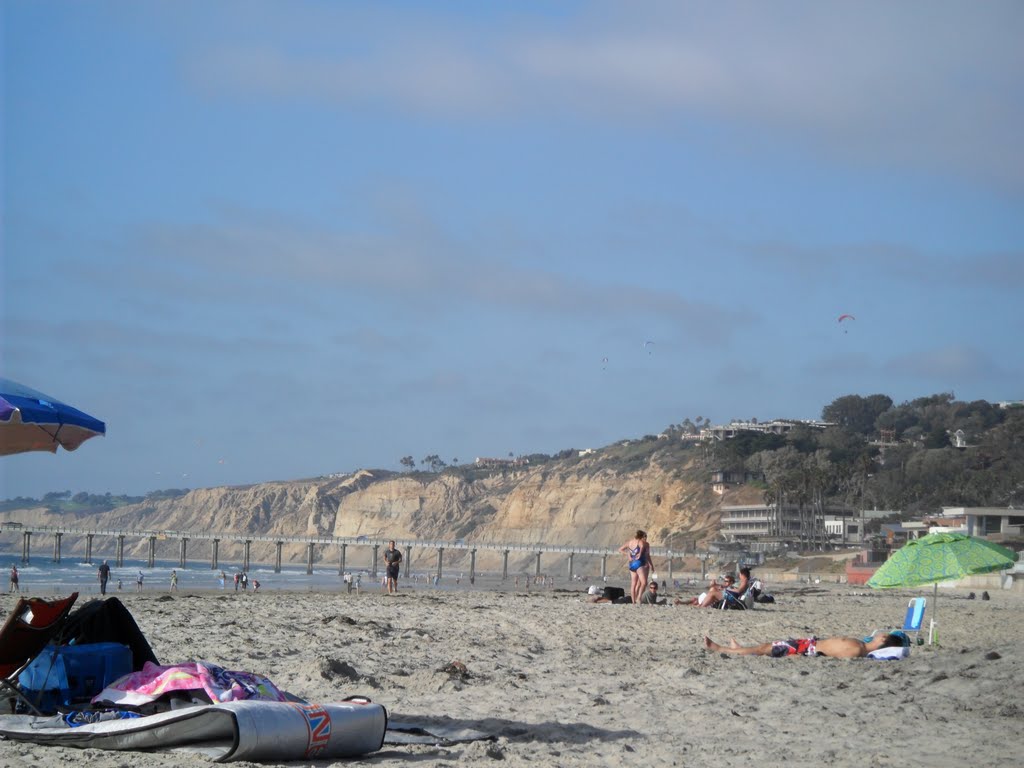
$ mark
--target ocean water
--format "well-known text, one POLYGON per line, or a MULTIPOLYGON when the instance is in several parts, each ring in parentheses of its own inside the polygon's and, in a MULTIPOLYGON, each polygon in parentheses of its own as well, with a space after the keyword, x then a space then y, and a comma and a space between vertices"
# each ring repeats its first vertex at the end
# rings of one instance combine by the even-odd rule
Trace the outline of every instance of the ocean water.
MULTIPOLYGON (((178 591, 234 591, 233 575, 242 569, 241 562, 222 561, 216 570, 210 568, 210 562, 194 561, 181 568, 176 560, 156 560, 150 569, 147 561, 126 558, 123 567, 115 567, 113 559, 107 558, 112 570, 107 587, 107 595, 136 592, 139 571, 143 573, 143 590, 147 592, 166 592, 170 590, 171 570, 178 571, 178 591), (225 584, 221 585, 220 576, 222 568, 226 575, 225 584)), ((77 590, 82 596, 99 596, 98 566, 103 558, 96 558, 90 565, 77 557, 63 558, 59 563, 44 555, 35 555, 28 564, 21 564, 20 552, 0 551, 0 589, 7 589, 10 566, 18 565, 20 592, 27 596, 63 595, 77 590)), ((247 572, 250 591, 255 580, 260 581, 260 591, 287 591, 348 592, 349 585, 338 572, 338 565, 315 567, 310 575, 305 566, 283 565, 280 573, 276 573, 272 564, 251 563, 247 572)), ((516 589, 514 578, 502 581, 500 574, 478 573, 474 584, 470 584, 466 571, 455 571, 445 574, 435 585, 432 572, 414 571, 408 579, 404 575, 399 580, 400 590, 516 589)), ((379 590, 384 571, 382 563, 376 579, 364 568, 351 569, 347 572, 360 590, 379 590)), ((526 589, 525 579, 521 579, 520 589, 526 589)))

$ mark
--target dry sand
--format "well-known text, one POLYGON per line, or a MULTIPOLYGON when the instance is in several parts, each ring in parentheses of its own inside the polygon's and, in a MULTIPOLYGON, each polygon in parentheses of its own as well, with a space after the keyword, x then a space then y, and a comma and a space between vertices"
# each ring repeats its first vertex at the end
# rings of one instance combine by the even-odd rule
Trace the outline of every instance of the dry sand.
MULTIPOLYGON (((448 746, 389 746, 358 761, 318 761, 319 767, 363 762, 379 766, 525 765, 542 766, 788 766, 996 766, 1017 758, 1024 734, 1024 595, 996 590, 989 602, 965 600, 966 591, 939 592, 940 647, 914 647, 911 658, 897 662, 723 657, 702 648, 701 636, 750 643, 793 636, 861 635, 900 623, 911 592, 875 593, 847 586, 793 586, 776 588, 777 604, 741 613, 679 607, 641 607, 586 603, 583 591, 543 590, 529 593, 408 591, 391 597, 372 592, 238 595, 211 593, 121 595, 163 663, 203 658, 231 669, 262 672, 281 687, 312 701, 335 701, 361 693, 385 705, 393 717, 429 716, 492 733, 493 740, 448 746), (456 660, 465 665, 465 677, 443 669, 456 660)), ((81 750, 0 742, 0 765, 55 768, 85 759, 92 768, 147 768, 209 765, 204 757, 176 754, 81 750)), ((8 612, 14 600, 9 595, 0 606, 8 612)))

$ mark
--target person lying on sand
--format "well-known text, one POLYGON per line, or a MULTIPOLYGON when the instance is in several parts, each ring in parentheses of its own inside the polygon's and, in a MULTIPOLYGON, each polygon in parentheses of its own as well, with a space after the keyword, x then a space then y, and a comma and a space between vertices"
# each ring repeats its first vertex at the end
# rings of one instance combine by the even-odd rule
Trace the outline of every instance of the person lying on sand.
POLYGON ((651 581, 641 597, 640 601, 642 605, 665 605, 668 601, 664 598, 660 598, 659 593, 658 581, 651 581))
POLYGON ((776 658, 799 655, 814 656, 823 656, 846 659, 864 657, 873 651, 888 647, 904 646, 904 637, 894 633, 877 635, 868 642, 854 637, 838 637, 819 639, 814 637, 774 641, 752 646, 741 646, 732 638, 727 647, 714 642, 706 635, 703 640, 705 648, 712 651, 736 655, 770 656, 776 658))

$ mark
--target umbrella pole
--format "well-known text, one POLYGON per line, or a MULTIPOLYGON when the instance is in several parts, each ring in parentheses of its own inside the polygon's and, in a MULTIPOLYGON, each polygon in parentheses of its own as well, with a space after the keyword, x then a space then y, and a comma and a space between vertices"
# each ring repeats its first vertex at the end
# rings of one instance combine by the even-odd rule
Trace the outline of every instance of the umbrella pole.
POLYGON ((938 582, 935 582, 933 589, 933 603, 932 618, 930 622, 929 635, 929 645, 938 645, 935 616, 937 616, 937 598, 938 582))

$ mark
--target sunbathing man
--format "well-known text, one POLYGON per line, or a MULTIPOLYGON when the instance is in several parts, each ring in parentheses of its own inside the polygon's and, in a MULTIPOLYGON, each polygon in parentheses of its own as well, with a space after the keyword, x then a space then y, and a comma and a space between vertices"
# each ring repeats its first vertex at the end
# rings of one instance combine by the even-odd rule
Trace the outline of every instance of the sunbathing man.
POLYGON ((815 637, 775 641, 752 646, 740 646, 733 638, 727 647, 714 642, 708 636, 704 636, 704 646, 709 650, 726 654, 782 657, 799 655, 818 656, 847 659, 864 657, 873 651, 888 647, 899 647, 905 645, 905 636, 896 633, 878 634, 868 642, 852 637, 838 637, 819 639, 815 637))

